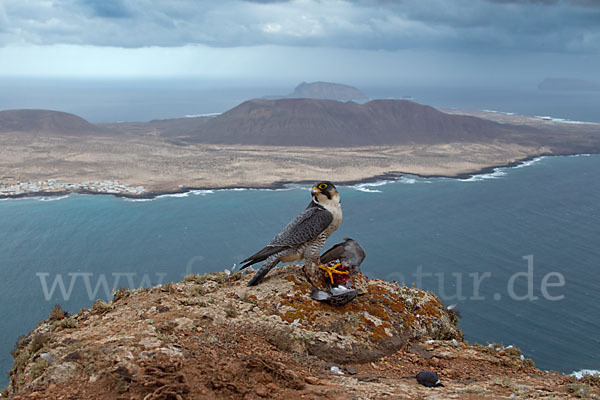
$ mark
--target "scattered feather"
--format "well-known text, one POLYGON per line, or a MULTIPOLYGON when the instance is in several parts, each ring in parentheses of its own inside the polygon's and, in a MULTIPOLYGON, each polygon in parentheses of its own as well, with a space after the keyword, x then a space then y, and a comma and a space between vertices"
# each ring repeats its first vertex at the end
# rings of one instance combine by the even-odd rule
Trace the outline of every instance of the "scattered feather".
POLYGON ((337 366, 333 366, 330 368, 331 372, 335 373, 339 375, 344 375, 343 371, 341 371, 341 369, 337 366))

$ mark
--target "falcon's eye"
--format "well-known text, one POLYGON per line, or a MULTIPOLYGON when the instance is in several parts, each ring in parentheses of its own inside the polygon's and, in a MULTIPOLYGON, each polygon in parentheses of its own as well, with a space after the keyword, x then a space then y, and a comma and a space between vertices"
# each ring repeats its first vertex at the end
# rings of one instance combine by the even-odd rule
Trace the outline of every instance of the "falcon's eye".
POLYGON ((327 188, 327 184, 323 183, 319 185, 318 188, 322 190, 326 188, 327 188))

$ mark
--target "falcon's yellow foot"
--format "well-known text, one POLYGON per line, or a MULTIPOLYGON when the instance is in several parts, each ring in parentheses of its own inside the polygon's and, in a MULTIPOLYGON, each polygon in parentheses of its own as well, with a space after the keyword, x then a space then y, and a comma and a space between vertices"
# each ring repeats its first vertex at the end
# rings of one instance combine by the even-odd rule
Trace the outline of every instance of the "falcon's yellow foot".
POLYGON ((339 274, 348 275, 350 271, 340 271, 336 269, 341 266, 343 265, 340 263, 338 263, 331 267, 323 265, 319 265, 318 268, 324 270, 326 275, 328 276, 333 285, 334 281, 333 274, 339 274))

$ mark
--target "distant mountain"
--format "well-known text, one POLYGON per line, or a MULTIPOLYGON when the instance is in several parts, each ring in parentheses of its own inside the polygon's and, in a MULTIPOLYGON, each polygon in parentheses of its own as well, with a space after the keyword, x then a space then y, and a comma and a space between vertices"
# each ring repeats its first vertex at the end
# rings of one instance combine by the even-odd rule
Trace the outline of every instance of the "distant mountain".
POLYGON ((264 96, 263 99, 275 100, 289 98, 299 98, 322 99, 343 101, 356 100, 362 100, 367 99, 367 96, 358 89, 348 85, 336 83, 322 82, 317 82, 309 83, 303 82, 295 88, 293 92, 285 96, 277 95, 264 96))
POLYGON ((406 144, 431 144, 457 142, 488 142, 511 133, 514 127, 475 117, 445 114, 431 107, 404 100, 376 100, 363 104, 313 99, 284 99, 276 100, 256 99, 247 101, 232 109, 216 117, 201 122, 196 129, 189 132, 185 140, 194 142, 218 144, 237 144, 299 146, 356 146, 406 144))
POLYGON ((56 111, 28 109, 22 109, 20 110, 10 110, 0 111, 0 132, 17 132, 41 134, 87 135, 102 134, 108 131, 90 123, 84 119, 72 114, 56 111))
POLYGON ((531 146, 544 146, 559 154, 595 153, 600 151, 600 128, 596 125, 559 124, 513 125, 467 115, 447 114, 428 106, 405 100, 375 100, 362 104, 319 99, 281 99, 277 100, 255 99, 245 102, 219 116, 158 120, 147 122, 113 123, 94 125, 75 115, 57 111, 39 110, 14 110, 0 111, 0 133, 25 133, 69 137, 121 136, 160 137, 177 144, 192 143, 246 145, 333 147, 407 145, 427 145, 453 143, 485 143, 500 142, 531 146))
POLYGON ((358 89, 349 85, 325 82, 315 82, 311 83, 302 82, 295 89, 293 93, 287 95, 287 98, 301 98, 324 99, 343 101, 367 99, 367 96, 358 89))
POLYGON ((593 82, 583 80, 579 79, 565 78, 545 78, 538 86, 538 90, 553 91, 600 91, 600 85, 593 82))

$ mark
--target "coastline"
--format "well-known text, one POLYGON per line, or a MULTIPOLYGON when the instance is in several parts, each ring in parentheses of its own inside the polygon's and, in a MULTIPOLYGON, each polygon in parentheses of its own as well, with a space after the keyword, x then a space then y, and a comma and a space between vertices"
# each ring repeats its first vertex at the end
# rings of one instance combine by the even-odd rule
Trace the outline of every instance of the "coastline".
POLYGON ((367 185, 374 182, 395 181, 406 175, 422 178, 443 178, 465 180, 491 173, 498 169, 516 167, 539 157, 600 153, 600 124, 568 123, 536 117, 490 111, 442 109, 445 113, 479 118, 497 123, 527 127, 524 134, 504 135, 501 139, 476 141, 440 141, 432 144, 412 143, 394 145, 335 147, 322 147, 192 143, 175 140, 179 136, 163 137, 155 130, 149 131, 127 123, 117 136, 86 136, 74 137, 57 134, 0 133, 0 200, 26 198, 53 198, 75 194, 106 194, 131 199, 153 199, 160 196, 181 195, 194 191, 247 189, 280 190, 295 185, 306 185, 325 178, 341 186, 367 185))
MULTIPOLYGON (((81 189, 46 192, 42 191, 9 195, 0 195, 0 200, 31 198, 51 198, 68 196, 72 194, 87 195, 108 195, 120 198, 136 200, 151 200, 160 196, 184 194, 196 191, 235 190, 278 190, 287 189, 291 185, 305 185, 314 183, 314 180, 280 180, 264 185, 235 185, 213 186, 183 186, 175 190, 152 190, 139 194, 113 193, 99 192, 81 189)), ((360 179, 341 181, 337 181, 336 185, 345 187, 385 181, 395 181, 404 176, 410 175, 421 178, 444 178, 462 180, 466 180, 473 177, 492 173, 499 168, 512 168, 520 166, 535 159, 546 157, 565 157, 586 154, 600 154, 600 153, 566 153, 562 154, 546 153, 528 156, 506 163, 487 166, 475 171, 455 174, 423 174, 400 171, 392 171, 360 179)))
POLYGON ((407 175, 411 175, 423 178, 446 178, 462 180, 470 179, 475 176, 493 173, 497 168, 512 168, 517 167, 535 159, 546 157, 565 157, 582 154, 583 153, 564 154, 543 153, 536 155, 528 156, 515 161, 509 162, 508 163, 495 165, 482 168, 474 172, 462 173, 456 174, 452 176, 435 174, 431 175, 423 175, 410 173, 404 173, 407 175))

